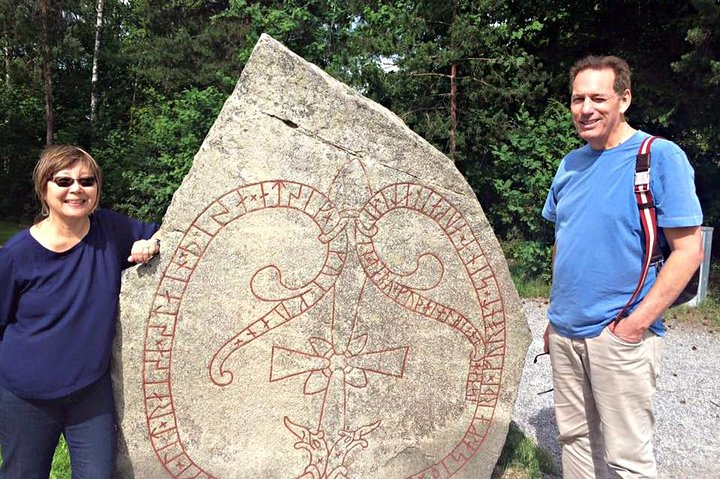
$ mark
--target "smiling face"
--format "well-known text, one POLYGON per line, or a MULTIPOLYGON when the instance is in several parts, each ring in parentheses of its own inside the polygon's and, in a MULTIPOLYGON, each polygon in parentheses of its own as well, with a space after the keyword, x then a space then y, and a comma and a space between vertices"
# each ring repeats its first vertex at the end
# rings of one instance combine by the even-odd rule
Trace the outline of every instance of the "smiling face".
POLYGON ((57 219, 69 219, 87 216, 93 212, 98 205, 102 189, 102 179, 100 169, 93 157, 84 150, 78 147, 69 145, 53 145, 44 150, 33 172, 33 180, 37 197, 42 209, 41 214, 36 221, 43 217, 53 216, 57 219), (94 178, 94 181, 84 181, 88 178, 94 178), (76 180, 80 179, 84 186, 76 180))
MULTIPOLYGON (((60 187, 52 178, 47 181, 47 188, 45 194, 45 201, 47 205, 50 217, 66 220, 81 219, 89 215, 94 209, 98 199, 98 192, 97 181, 88 186, 83 186, 77 181, 73 181, 70 186, 60 187)), ((79 160, 68 167, 54 173, 51 177, 62 183, 61 178, 82 179, 95 178, 91 168, 79 160)))
POLYGON ((611 67, 599 69, 588 68, 577 73, 572 85, 571 108, 573 123, 580 137, 589 143, 592 148, 596 150, 607 149, 618 145, 622 139, 626 126, 624 115, 631 102, 631 93, 628 88, 621 92, 614 91, 615 73, 611 67))

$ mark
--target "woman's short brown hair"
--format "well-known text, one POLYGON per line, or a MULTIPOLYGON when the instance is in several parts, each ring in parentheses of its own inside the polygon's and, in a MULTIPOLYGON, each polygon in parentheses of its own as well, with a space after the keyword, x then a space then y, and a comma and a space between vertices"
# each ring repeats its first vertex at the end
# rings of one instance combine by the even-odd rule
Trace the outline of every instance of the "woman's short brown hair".
POLYGON ((96 200, 90 213, 95 211, 99 204, 102 187, 102 180, 100 168, 94 158, 88 153, 80 147, 69 145, 54 145, 46 148, 42 153, 39 160, 34 169, 33 178, 36 195, 41 205, 41 215, 46 217, 49 213, 48 205, 45 198, 47 191, 47 185, 49 180, 53 178, 56 173, 61 170, 73 167, 78 162, 90 170, 92 175, 96 178, 97 190, 96 200))

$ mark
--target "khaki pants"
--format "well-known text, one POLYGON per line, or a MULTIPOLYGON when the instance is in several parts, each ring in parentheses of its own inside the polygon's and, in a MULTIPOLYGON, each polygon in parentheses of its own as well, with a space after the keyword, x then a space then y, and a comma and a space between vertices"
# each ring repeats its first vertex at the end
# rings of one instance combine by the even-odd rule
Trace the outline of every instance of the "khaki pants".
POLYGON ((663 345, 663 339, 648 331, 640 343, 628 343, 618 338, 606 329, 597 338, 573 339, 562 337, 551 328, 550 337, 550 354, 553 372, 555 411, 560 434, 558 439, 562 447, 563 475, 565 479, 656 478, 657 473, 653 447, 654 417, 652 404, 663 345))

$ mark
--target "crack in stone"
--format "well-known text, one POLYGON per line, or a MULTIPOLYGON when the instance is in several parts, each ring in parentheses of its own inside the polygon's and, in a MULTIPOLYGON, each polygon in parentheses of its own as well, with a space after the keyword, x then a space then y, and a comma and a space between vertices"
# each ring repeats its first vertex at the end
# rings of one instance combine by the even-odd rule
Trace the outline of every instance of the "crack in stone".
MULTIPOLYGON (((311 138, 319 141, 345 152, 354 157, 363 158, 363 156, 360 152, 351 150, 348 148, 333 142, 321 136, 316 133, 301 126, 293 121, 268 112, 261 112, 271 118, 275 118, 291 128, 296 129, 301 133, 311 138)), ((417 180, 421 183, 427 183, 427 180, 419 176, 398 168, 380 162, 382 166, 407 175, 417 180)), ((467 196, 467 192, 459 191, 440 185, 433 184, 432 186, 445 190, 460 196, 467 196)))
POLYGON ((271 113, 263 112, 263 114, 279 120, 288 126, 311 138, 318 140, 324 143, 347 153, 352 156, 363 158, 362 154, 358 151, 354 151, 348 148, 333 142, 323 137, 312 131, 302 127, 291 120, 280 117, 271 113))
POLYGON ((423 179, 419 176, 406 171, 395 167, 384 163, 380 163, 380 165, 384 167, 401 173, 411 177, 417 180, 422 181, 423 179))
POLYGON ((428 180, 417 175, 415 175, 409 172, 384 163, 379 164, 384 167, 401 173, 409 176, 417 180, 421 184, 444 190, 463 197, 468 197, 467 192, 460 191, 438 184, 430 182, 428 180))
POLYGON ((282 118, 276 115, 270 113, 262 112, 265 114, 273 118, 277 119, 281 121, 288 126, 294 129, 298 129, 299 125, 292 121, 288 119, 282 118))

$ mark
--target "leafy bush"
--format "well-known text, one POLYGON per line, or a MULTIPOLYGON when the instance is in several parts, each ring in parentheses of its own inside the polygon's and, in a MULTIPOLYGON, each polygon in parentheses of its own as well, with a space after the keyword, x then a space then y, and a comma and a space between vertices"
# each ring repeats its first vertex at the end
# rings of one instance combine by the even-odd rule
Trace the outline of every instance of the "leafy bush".
POLYGON ((509 133, 507 142, 492 147, 494 178, 492 182, 497 200, 489 208, 489 215, 497 233, 506 240, 523 239, 547 243, 552 241, 552 229, 547 229, 547 221, 541 217, 541 210, 558 165, 565 154, 580 145, 581 141, 574 132, 568 107, 556 101, 550 101, 542 115, 537 119, 524 109, 516 116, 516 127, 509 133))
POLYGON ((12 221, 23 221, 33 216, 35 207, 32 178, 32 171, 44 143, 44 113, 42 99, 32 96, 29 88, 19 86, 15 88, 0 88, 0 180, 3 186, 3 192, 0 196, 0 218, 12 221))
POLYGON ((129 131, 118 129, 110 132, 104 145, 97 149, 97 157, 103 166, 105 183, 103 203, 140 219, 157 221, 162 218, 173 194, 190 168, 193 158, 226 99, 226 94, 212 87, 202 90, 192 89, 183 91, 170 99, 152 90, 147 92, 148 101, 133 110, 129 131))
POLYGON ((513 276, 518 282, 527 283, 537 281, 542 285, 550 282, 552 245, 554 236, 553 224, 542 218, 541 211, 558 165, 565 154, 582 143, 574 131, 568 107, 560 102, 551 100, 541 115, 535 117, 524 108, 516 115, 513 129, 507 133, 507 140, 491 147, 493 166, 487 171, 492 171, 493 179, 478 178, 481 169, 466 171, 466 175, 478 194, 483 197, 488 218, 502 242, 513 276), (490 185, 492 193, 478 191, 478 185, 490 185))
MULTIPOLYGON (((540 241, 528 240, 517 240, 503 243, 503 247, 504 253, 508 261, 509 268, 519 290, 528 288, 527 284, 537 281, 541 284, 549 285, 551 280, 552 249, 552 245, 540 241), (519 283, 526 285, 523 289, 519 283)), ((521 296, 537 296, 537 294, 524 294, 520 291, 521 296)))

